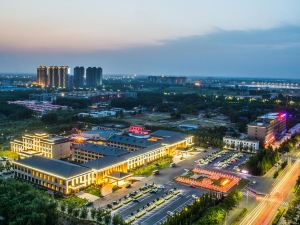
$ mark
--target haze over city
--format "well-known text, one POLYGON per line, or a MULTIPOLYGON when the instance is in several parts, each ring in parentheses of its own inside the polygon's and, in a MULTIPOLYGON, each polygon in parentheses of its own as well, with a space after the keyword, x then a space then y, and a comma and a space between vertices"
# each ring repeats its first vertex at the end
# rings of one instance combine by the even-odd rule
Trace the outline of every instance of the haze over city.
POLYGON ((27 1, 5 0, 0 0, 0 72, 34 73, 37 65, 44 64, 48 65, 63 64, 73 67, 77 65, 101 65, 104 69, 104 73, 157 74, 197 76, 277 77, 294 78, 300 78, 300 66, 299 62, 300 48, 300 2, 296 0, 271 0, 261 1, 257 0, 245 1, 232 0, 224 1, 181 1, 177 0, 169 1, 140 1, 136 0, 122 1, 118 0, 106 1, 91 0, 87 1, 69 1, 63 0, 43 1, 31 0, 27 1))

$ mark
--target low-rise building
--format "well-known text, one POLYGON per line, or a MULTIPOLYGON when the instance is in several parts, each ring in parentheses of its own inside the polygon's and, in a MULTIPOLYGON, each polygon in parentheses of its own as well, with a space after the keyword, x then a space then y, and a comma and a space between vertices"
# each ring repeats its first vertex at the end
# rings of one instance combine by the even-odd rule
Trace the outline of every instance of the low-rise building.
POLYGON ((90 142, 85 142, 81 144, 72 144, 71 146, 72 156, 72 160, 76 162, 83 163, 85 163, 89 161, 104 157, 105 156, 113 156, 118 157, 129 153, 128 151, 121 149, 98 144, 88 143, 90 142))
POLYGON ((42 101, 23 101, 20 100, 16 101, 11 101, 7 102, 10 104, 14 104, 21 105, 39 114, 43 114, 47 113, 51 111, 55 111, 60 109, 63 110, 68 109, 68 107, 66 106, 51 104, 50 102, 42 101))
POLYGON ((111 117, 115 117, 117 112, 112 110, 106 110, 102 111, 95 111, 87 113, 79 113, 78 116, 81 117, 87 117, 100 118, 111 117))
POLYGON ((238 150, 257 150, 255 151, 259 150, 259 142, 258 140, 248 139, 246 137, 246 139, 230 137, 223 137, 223 141, 228 148, 230 148, 238 150))
POLYGON ((158 130, 160 131, 153 132, 147 142, 142 142, 135 151, 130 151, 109 146, 99 145, 88 143, 72 145, 73 159, 78 162, 85 162, 79 165, 60 160, 47 158, 39 156, 34 156, 13 162, 16 178, 23 179, 33 183, 64 194, 69 194, 80 190, 92 184, 98 184, 111 183, 118 184, 131 177, 130 171, 136 168, 144 166, 148 163, 166 156, 171 156, 177 153, 177 150, 189 147, 193 144, 193 136, 171 131, 158 130))
POLYGON ((54 159, 50 159, 43 157, 35 156, 31 156, 33 157, 26 158, 13 162, 14 168, 15 178, 24 180, 57 192, 64 194, 68 194, 79 191, 81 189, 90 185, 94 182, 94 177, 92 169, 84 166, 80 165, 73 164, 65 161, 54 159))
POLYGON ((10 146, 11 144, 11 150, 17 153, 21 156, 26 157, 26 155, 34 155, 34 152, 37 152, 37 154, 41 153, 42 156, 49 158, 66 158, 70 156, 71 155, 70 146, 70 142, 68 138, 57 136, 50 136, 49 134, 43 133, 37 133, 33 134, 27 134, 23 135, 21 140, 15 140, 11 141, 10 146))

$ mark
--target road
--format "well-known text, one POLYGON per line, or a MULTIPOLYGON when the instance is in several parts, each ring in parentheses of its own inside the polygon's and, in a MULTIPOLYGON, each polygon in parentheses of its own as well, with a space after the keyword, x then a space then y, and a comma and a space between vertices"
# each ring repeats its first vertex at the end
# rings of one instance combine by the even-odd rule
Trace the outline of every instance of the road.
POLYGON ((185 192, 180 196, 175 196, 170 202, 160 206, 156 208, 139 219, 135 220, 133 224, 154 225, 159 224, 165 220, 166 220, 168 211, 175 213, 180 211, 187 205, 191 204, 194 200, 191 196, 191 192, 185 192))
POLYGON ((276 214, 278 209, 284 202, 300 174, 300 160, 296 160, 290 167, 282 178, 282 179, 275 183, 270 193, 260 199, 260 203, 243 219, 240 224, 243 225, 267 225, 271 224, 273 219, 276 214))

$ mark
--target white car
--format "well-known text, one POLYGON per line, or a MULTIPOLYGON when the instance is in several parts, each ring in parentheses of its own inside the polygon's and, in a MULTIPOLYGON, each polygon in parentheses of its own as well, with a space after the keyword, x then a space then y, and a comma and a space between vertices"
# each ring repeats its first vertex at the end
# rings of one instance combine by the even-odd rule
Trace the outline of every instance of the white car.
POLYGON ((174 215, 174 213, 170 211, 169 212, 168 210, 167 215, 172 216, 174 215))
POLYGON ((194 199, 199 198, 197 196, 193 194, 192 196, 194 199))

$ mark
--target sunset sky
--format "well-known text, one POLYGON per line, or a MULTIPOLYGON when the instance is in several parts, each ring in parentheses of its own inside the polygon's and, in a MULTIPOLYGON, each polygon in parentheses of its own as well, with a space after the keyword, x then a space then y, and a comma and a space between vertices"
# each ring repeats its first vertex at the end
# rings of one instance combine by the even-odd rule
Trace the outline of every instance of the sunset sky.
POLYGON ((100 0, 0 0, 0 72, 35 72, 36 65, 65 64, 70 66, 81 65, 87 66, 94 65, 103 67, 105 73, 169 74, 179 75, 240 76, 258 76, 279 77, 283 75, 290 77, 300 78, 300 0, 200 0, 112 0, 108 1, 100 0))

